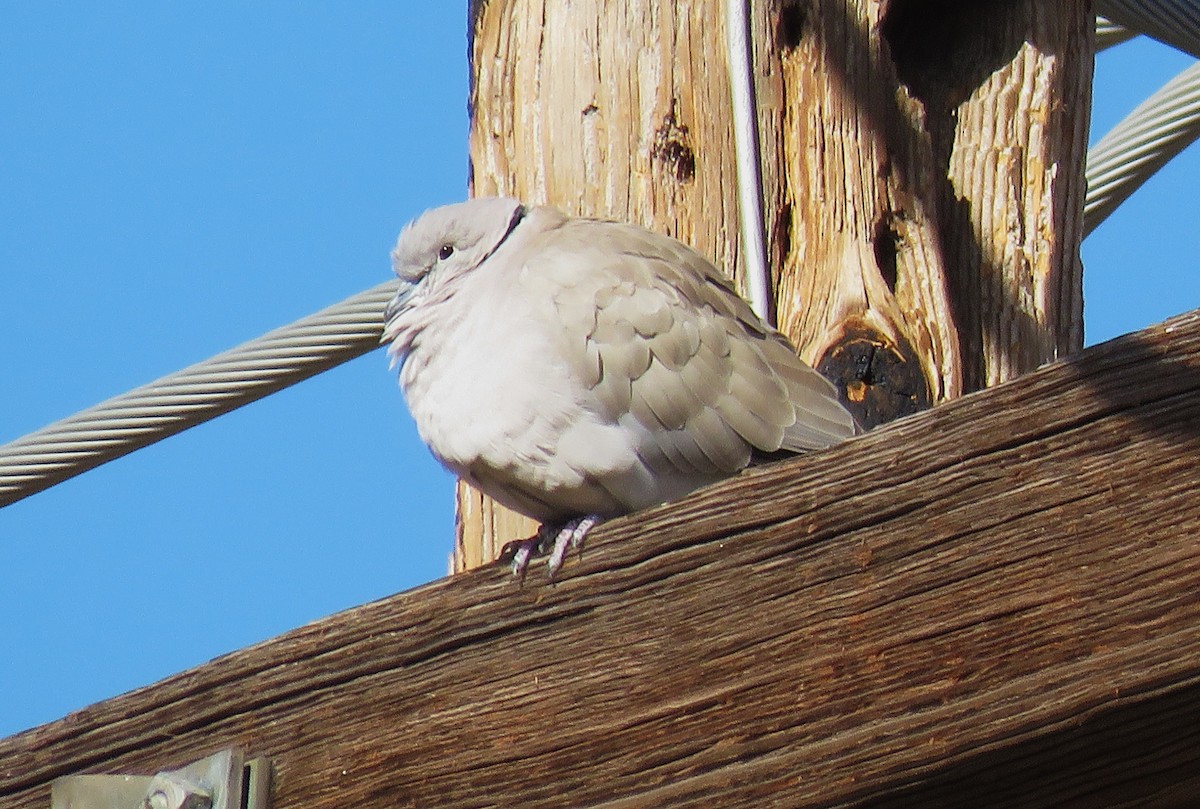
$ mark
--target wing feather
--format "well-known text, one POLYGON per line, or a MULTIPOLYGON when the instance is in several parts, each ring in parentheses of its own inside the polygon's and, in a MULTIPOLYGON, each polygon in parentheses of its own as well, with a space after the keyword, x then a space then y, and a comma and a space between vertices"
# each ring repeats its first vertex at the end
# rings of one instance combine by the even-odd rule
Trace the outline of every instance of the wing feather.
POLYGON ((838 402, 833 387, 798 358, 781 335, 761 322, 724 276, 701 255, 674 240, 627 224, 590 220, 570 220, 543 236, 525 270, 530 283, 549 285, 559 323, 555 345, 592 398, 592 407, 612 424, 622 423, 637 431, 640 461, 654 474, 716 478, 740 469, 750 461, 752 451, 803 450, 826 446, 854 434, 854 421, 838 402))

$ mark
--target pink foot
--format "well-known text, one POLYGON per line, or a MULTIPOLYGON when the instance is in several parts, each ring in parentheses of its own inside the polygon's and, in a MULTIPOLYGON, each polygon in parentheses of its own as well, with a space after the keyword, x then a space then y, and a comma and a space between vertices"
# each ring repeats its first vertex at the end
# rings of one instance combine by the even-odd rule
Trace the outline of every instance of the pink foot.
POLYGON ((588 532, 602 521, 597 515, 589 515, 584 517, 572 520, 560 526, 547 524, 542 526, 536 535, 528 538, 507 543, 502 549, 499 556, 500 561, 511 561, 513 575, 523 584, 529 563, 533 555, 551 554, 547 564, 547 579, 553 581, 569 552, 581 548, 588 532))

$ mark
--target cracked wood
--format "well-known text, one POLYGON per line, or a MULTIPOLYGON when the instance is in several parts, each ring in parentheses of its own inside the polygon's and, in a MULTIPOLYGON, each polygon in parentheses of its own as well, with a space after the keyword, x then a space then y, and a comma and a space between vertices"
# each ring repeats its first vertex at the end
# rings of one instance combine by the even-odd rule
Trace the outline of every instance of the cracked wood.
POLYGON ((1027 376, 905 419, 822 453, 756 469, 678 502, 604 525, 553 587, 535 578, 518 589, 503 568, 486 567, 343 613, 0 742, 0 805, 10 809, 48 806, 50 779, 81 770, 151 772, 236 744, 275 762, 275 809, 376 804, 403 806, 1093 806, 1177 806, 1200 789, 1200 497, 1200 312, 1094 348, 1027 376))

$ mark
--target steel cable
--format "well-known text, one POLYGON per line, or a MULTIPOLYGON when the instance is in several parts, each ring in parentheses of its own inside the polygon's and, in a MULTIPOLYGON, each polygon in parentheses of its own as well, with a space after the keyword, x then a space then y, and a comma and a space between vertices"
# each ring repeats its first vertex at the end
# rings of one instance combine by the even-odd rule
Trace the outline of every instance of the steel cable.
POLYGON ((218 355, 86 409, 0 447, 0 506, 7 505, 80 473, 268 395, 370 351, 378 345, 383 325, 383 309, 397 287, 395 281, 387 282, 218 355))
POLYGON ((1151 37, 1200 58, 1200 0, 1097 0, 1096 11, 1110 21, 1151 37))
POLYGON ((1200 136, 1200 62, 1184 70, 1136 108, 1088 151, 1086 169, 1087 191, 1084 204, 1084 234, 1090 233, 1122 202, 1166 163, 1200 136))

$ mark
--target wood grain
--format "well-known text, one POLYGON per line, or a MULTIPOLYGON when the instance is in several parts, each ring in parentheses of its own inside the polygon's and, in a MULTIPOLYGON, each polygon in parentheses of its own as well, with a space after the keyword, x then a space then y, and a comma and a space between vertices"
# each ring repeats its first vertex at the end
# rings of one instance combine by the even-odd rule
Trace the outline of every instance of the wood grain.
POLYGON ((683 500, 604 525, 554 586, 533 575, 523 589, 492 565, 334 616, 0 742, 0 807, 45 809, 53 777, 83 771, 154 771, 236 744, 273 759, 275 808, 355 806, 969 806, 973 807, 1186 806, 1200 787, 1200 482, 1200 311, 893 424, 828 451, 754 470, 683 500))
POLYGON ((840 368, 876 362, 859 390, 860 420, 870 425, 1019 375, 1082 347, 1082 284, 1078 256, 1092 60, 1090 30, 1094 16, 1086 0, 991 2, 987 0, 775 0, 760 5, 764 133, 780 181, 767 184, 777 214, 780 324, 808 362, 840 368))

